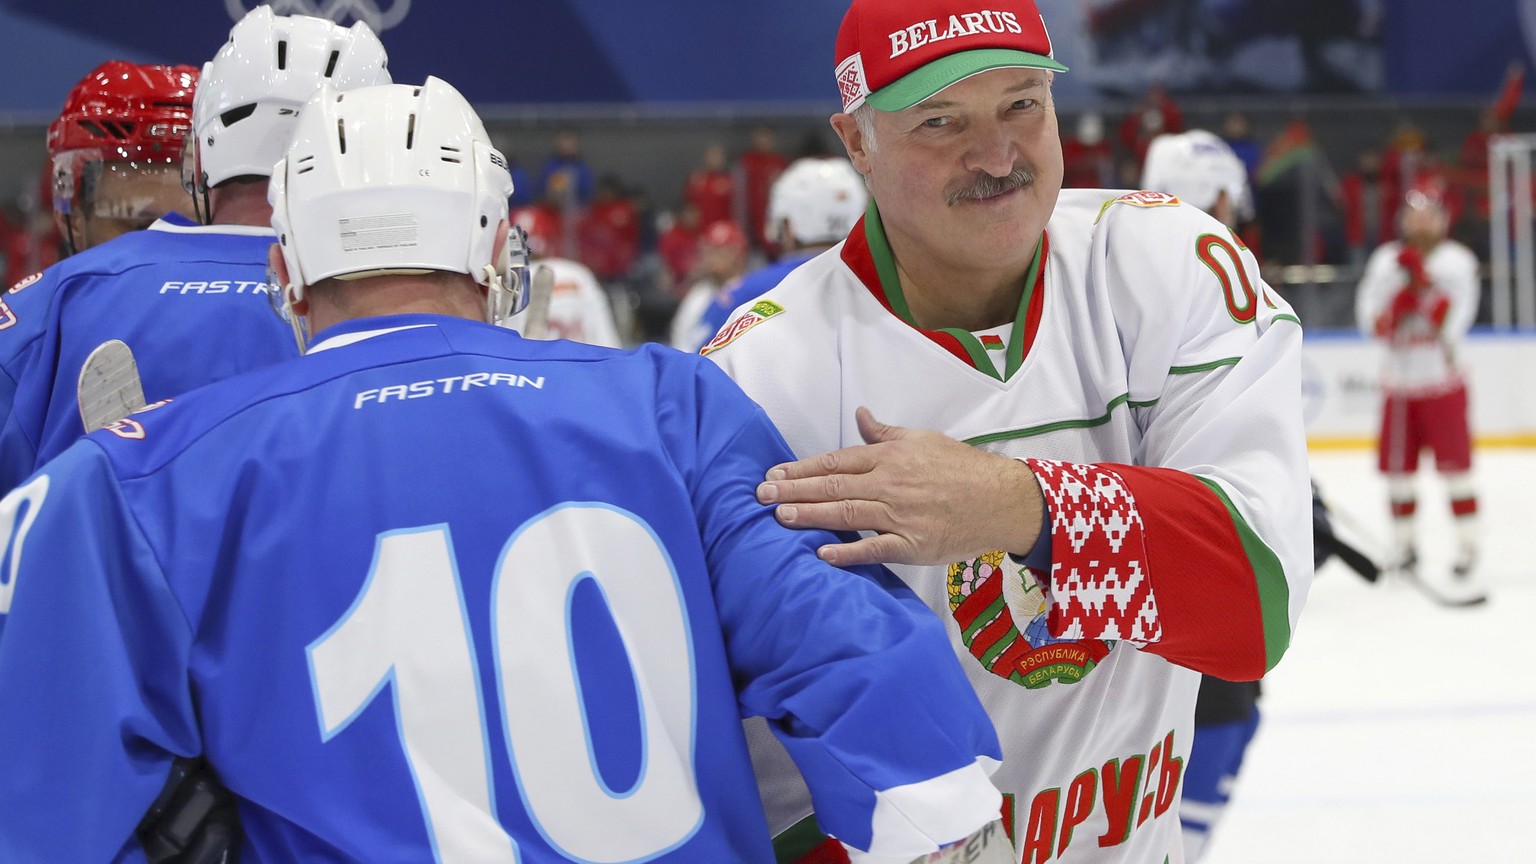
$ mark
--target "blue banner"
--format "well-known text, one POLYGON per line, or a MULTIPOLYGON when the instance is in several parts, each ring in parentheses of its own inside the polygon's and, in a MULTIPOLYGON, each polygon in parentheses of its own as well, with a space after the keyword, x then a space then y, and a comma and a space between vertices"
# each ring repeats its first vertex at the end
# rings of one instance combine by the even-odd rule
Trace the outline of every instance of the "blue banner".
MULTIPOLYGON (((428 73, 448 80, 479 104, 643 104, 660 107, 685 103, 784 103, 836 106, 831 47, 845 7, 843 0, 773 0, 765 3, 689 0, 273 0, 278 12, 324 15, 346 23, 365 19, 381 33, 399 81, 421 81, 428 73)), ((1536 38, 1536 0, 1179 0, 1038 0, 1063 61, 1074 70, 1058 81, 1058 96, 1068 107, 1101 98, 1138 95, 1155 82, 1177 93, 1222 94, 1386 93, 1484 96, 1493 92, 1511 60, 1530 61, 1536 38)), ((235 19, 257 0, 162 0, 146 3, 117 0, 0 0, 0 76, 10 85, 0 91, 0 115, 55 111, 68 87, 104 59, 199 64, 217 50, 235 19)))

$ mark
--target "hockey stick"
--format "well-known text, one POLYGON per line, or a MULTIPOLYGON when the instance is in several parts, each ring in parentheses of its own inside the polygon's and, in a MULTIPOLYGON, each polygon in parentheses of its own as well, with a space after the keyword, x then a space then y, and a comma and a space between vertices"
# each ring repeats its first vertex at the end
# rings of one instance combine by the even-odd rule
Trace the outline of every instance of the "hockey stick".
POLYGON ((101 343, 88 356, 80 371, 77 384, 77 398, 83 426, 87 433, 95 431, 119 420, 144 407, 146 403, 134 355, 128 345, 122 341, 114 339, 101 343))
POLYGON ((1374 583, 1379 580, 1381 569, 1373 560, 1331 532, 1323 536, 1314 536, 1315 542, 1325 546, 1327 553, 1337 558, 1368 582, 1374 583))
POLYGON ((1464 608, 1485 604, 1489 598, 1488 592, 1479 588, 1469 587, 1468 593, 1461 595, 1448 594, 1439 588, 1423 580, 1416 571, 1409 570, 1404 573, 1404 580, 1413 585, 1432 601, 1438 605, 1449 608, 1464 608))
POLYGON ((527 338, 542 340, 549 338, 549 311, 555 280, 553 269, 546 265, 536 265, 531 279, 530 296, 522 334, 527 338))
MULTIPOLYGON (((162 791, 135 831, 150 864, 228 864, 239 843, 240 827, 232 795, 220 783, 203 760, 178 758, 162 791)), ((77 380, 77 399, 85 432, 90 433, 116 422, 145 407, 145 399, 135 357, 126 342, 113 339, 98 345, 87 357, 77 380)))

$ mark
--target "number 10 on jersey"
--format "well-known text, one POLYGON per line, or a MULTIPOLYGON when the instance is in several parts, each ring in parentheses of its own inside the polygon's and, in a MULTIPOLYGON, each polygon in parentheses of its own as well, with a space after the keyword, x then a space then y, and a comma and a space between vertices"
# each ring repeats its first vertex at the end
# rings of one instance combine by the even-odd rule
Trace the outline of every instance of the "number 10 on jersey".
POLYGON ((670 558, 649 526, 633 514, 604 504, 565 504, 527 521, 506 543, 492 579, 490 615, 495 687, 483 687, 448 525, 380 533, 367 579, 349 610, 307 649, 322 741, 340 735, 381 693, 390 692, 398 734, 438 862, 520 862, 518 846, 497 821, 485 695, 493 691, 499 699, 501 741, 527 812, 545 841, 575 860, 611 864, 649 860, 692 837, 704 817, 694 768, 696 700, 693 649, 681 589, 670 558), (636 681, 642 768, 630 789, 610 790, 597 767, 591 740, 591 716, 581 690, 571 631, 571 598, 578 584, 594 579, 621 636, 636 681))

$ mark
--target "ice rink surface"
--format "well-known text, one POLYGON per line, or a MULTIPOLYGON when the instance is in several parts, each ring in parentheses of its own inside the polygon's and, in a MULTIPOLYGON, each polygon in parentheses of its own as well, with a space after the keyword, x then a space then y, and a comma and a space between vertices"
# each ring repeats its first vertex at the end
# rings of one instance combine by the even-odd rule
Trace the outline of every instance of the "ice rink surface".
MULTIPOLYGON (((1265 681, 1261 722, 1224 821, 1219 824, 1200 864, 1517 864, 1536 861, 1536 450, 1479 450, 1474 468, 1479 487, 1482 542, 1481 576, 1491 596, 1488 604, 1460 609, 1438 607, 1411 585, 1395 580, 1369 585, 1335 560, 1319 571, 1290 650, 1265 681)), ((1340 533, 1379 560, 1389 534, 1385 489, 1370 453, 1313 452, 1313 474, 1337 516, 1340 533)), ((1420 472, 1420 554, 1426 579, 1447 581, 1454 540, 1445 492, 1436 474, 1420 472)))

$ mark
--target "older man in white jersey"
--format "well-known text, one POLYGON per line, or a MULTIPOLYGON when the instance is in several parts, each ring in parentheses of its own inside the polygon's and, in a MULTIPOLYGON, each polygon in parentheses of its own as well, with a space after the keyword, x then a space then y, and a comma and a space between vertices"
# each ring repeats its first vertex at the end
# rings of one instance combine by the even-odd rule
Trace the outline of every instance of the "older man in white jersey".
MULTIPOLYGON (((1006 761, 994 778, 1006 795, 1004 815, 1022 862, 1182 862, 1177 805, 1200 671, 1235 680, 1258 678, 1284 654, 1312 575, 1309 499, 1300 400, 1300 322, 1261 280, 1255 259, 1224 225, 1167 193, 1061 190, 1062 156, 1050 85, 1058 64, 1044 23, 1031 0, 995 0, 978 9, 948 0, 854 0, 837 35, 835 68, 845 107, 831 122, 874 199, 847 239, 738 312, 707 351, 767 410, 802 460, 773 468, 758 492, 785 524, 860 530, 861 540, 821 548, 826 561, 888 561, 940 616, 1002 738, 1006 761)), ((784 858, 829 853, 815 842, 811 803, 765 735, 756 735, 759 778, 784 858)))

